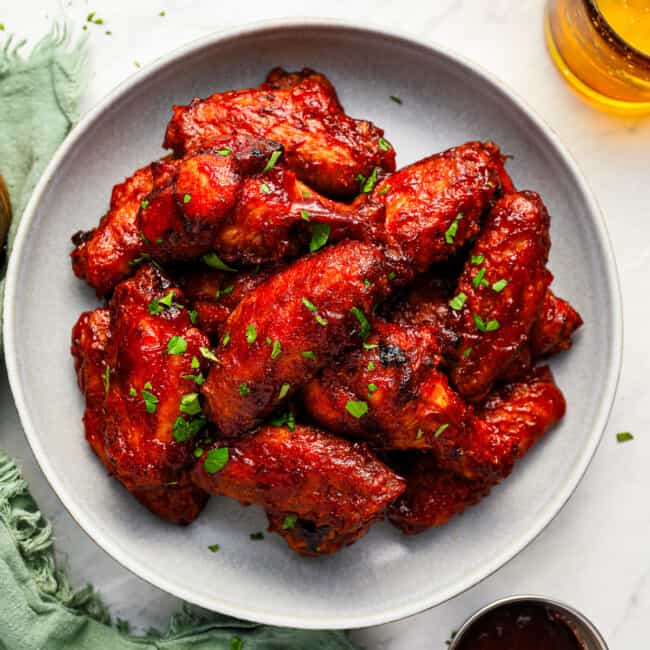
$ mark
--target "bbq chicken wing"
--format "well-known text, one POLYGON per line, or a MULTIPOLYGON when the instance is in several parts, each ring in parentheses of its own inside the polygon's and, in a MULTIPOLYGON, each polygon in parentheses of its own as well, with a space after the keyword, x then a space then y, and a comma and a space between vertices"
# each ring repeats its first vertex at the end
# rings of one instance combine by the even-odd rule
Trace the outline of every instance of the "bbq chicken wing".
POLYGON ((75 357, 80 386, 86 398, 86 415, 84 419, 88 441, 109 470, 145 505, 164 518, 179 523, 188 523, 198 515, 208 497, 189 481, 188 471, 193 461, 194 439, 207 422, 201 415, 196 380, 206 368, 199 349, 208 345, 207 337, 191 326, 188 314, 176 301, 182 301, 182 295, 154 266, 147 266, 117 288, 110 304, 110 310, 103 309, 83 314, 73 330, 72 352, 75 357))
POLYGON ((288 73, 275 68, 260 88, 238 90, 214 94, 204 100, 194 99, 188 106, 174 106, 174 113, 165 137, 164 146, 173 149, 178 157, 190 152, 214 146, 214 141, 234 133, 253 135, 279 143, 284 147, 287 165, 303 181, 323 194, 339 197, 351 196, 358 193, 360 185, 358 176, 369 177, 375 168, 391 171, 395 169, 395 154, 393 149, 383 138, 383 131, 367 121, 352 119, 344 113, 333 87, 324 76, 307 69, 297 73, 288 73))
POLYGON ((119 281, 132 273, 134 260, 140 255, 142 244, 137 218, 142 201, 153 189, 153 179, 151 165, 140 169, 122 183, 113 188, 109 211, 103 216, 98 226, 87 232, 80 231, 72 237, 75 248, 71 254, 73 270, 75 274, 93 287, 99 297, 108 294, 119 281))
POLYGON ((230 443, 227 449, 227 461, 221 470, 223 460, 216 466, 211 460, 219 446, 204 450, 191 475, 198 487, 212 494, 228 496, 246 504, 259 503, 269 511, 272 529, 281 531, 293 549, 305 554, 317 554, 336 551, 341 545, 351 543, 363 535, 370 524, 382 516, 387 506, 399 496, 404 488, 403 480, 378 460, 366 445, 346 441, 312 427, 296 424, 292 431, 288 427, 265 426, 243 438, 230 443))
POLYGON ((498 192, 511 190, 512 184, 504 168, 504 159, 497 146, 490 142, 468 142, 410 165, 387 177, 375 186, 369 201, 375 222, 375 236, 393 256, 406 260, 411 273, 425 271, 432 263, 446 260, 479 231, 480 220, 486 207, 498 192), (374 212, 372 206, 382 206, 382 210, 374 212))
POLYGON ((389 281, 381 251, 369 245, 351 241, 340 243, 299 260, 254 289, 239 303, 226 322, 218 351, 218 362, 213 365, 202 391, 206 398, 209 415, 225 436, 232 436, 253 428, 345 349, 368 335, 367 315, 388 291, 389 281))
MULTIPOLYGON (((447 523, 451 517, 462 512, 488 494, 491 488, 506 476, 469 480, 465 477, 441 468, 432 457, 422 455, 406 469, 403 462, 397 465, 407 480, 406 492, 389 508, 389 520, 406 534, 412 534, 447 523)), ((495 429, 497 435, 510 439, 512 448, 516 450, 515 459, 519 459, 548 431, 563 417, 566 408, 564 398, 547 366, 535 370, 527 377, 517 382, 503 385, 491 393, 484 404, 478 410, 478 417, 495 429)), ((504 465, 512 466, 509 458, 504 465)))
POLYGON ((552 277, 546 268, 550 244, 549 235, 549 216, 539 196, 531 191, 505 195, 496 203, 471 252, 457 286, 457 292, 451 304, 449 328, 459 336, 451 372, 452 382, 462 396, 472 401, 479 401, 487 395, 496 379, 502 376, 527 344, 530 332, 541 311, 543 299, 552 277))

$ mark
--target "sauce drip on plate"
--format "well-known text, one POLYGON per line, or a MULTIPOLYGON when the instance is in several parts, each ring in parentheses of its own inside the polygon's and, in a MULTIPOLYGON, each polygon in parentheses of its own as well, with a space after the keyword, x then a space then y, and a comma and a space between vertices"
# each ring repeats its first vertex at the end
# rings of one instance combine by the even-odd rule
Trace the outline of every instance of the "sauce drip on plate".
POLYGON ((458 646, 458 650, 585 650, 583 644, 578 640, 573 632, 557 613, 542 605, 527 603, 517 603, 510 605, 505 605, 488 612, 476 621, 472 625, 464 634, 458 646))

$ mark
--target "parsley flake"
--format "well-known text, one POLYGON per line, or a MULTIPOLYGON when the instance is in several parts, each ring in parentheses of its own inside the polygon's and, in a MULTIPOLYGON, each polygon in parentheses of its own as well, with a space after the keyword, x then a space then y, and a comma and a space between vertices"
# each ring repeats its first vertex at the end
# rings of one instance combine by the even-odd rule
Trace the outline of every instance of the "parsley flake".
POLYGON ((261 183, 260 186, 261 191, 266 194, 270 194, 271 192, 271 190, 269 186, 265 183, 261 183))
POLYGON ((422 439, 424 435, 424 432, 420 427, 417 431, 415 440, 419 440, 422 439))
POLYGON ((180 413, 185 413, 189 415, 198 415, 201 411, 201 406, 199 401, 199 397, 198 393, 189 393, 182 396, 180 400, 179 409, 180 413))
POLYGON ((378 141, 379 148, 383 151, 386 152, 392 149, 392 148, 390 144, 385 138, 381 137, 380 137, 378 141))
POLYGON ((370 193, 374 188, 377 182, 377 178, 379 169, 378 167, 374 167, 370 175, 365 181, 362 186, 361 191, 364 193, 370 193))
MULTIPOLYGON (((252 533, 248 536, 251 540, 256 541, 263 540, 264 538, 264 533, 260 531, 258 532, 252 533)), ((232 642, 236 639, 232 639, 231 642, 231 647, 233 646, 232 642)))
POLYGON ((286 425, 290 432, 295 430, 295 415, 290 411, 286 413, 271 420, 271 425, 278 427, 284 426, 286 425))
POLYGON ((472 283, 474 288, 477 289, 482 285, 486 285, 489 284, 484 278, 486 271, 485 267, 481 267, 475 277, 473 278, 472 283))
POLYGON ((328 241, 330 233, 330 224, 314 223, 312 226, 312 235, 309 247, 310 252, 314 252, 322 248, 328 241))
POLYGON ((446 231, 444 235, 446 243, 450 245, 454 244, 455 237, 457 233, 459 221, 461 220, 463 216, 462 213, 458 213, 456 217, 452 223, 446 231))
POLYGON ((146 209, 148 207, 149 203, 149 201, 147 200, 142 200, 141 203, 141 207, 142 209, 146 209))
POLYGON ((215 294, 215 300, 219 300, 222 296, 230 294, 234 289, 234 285, 230 285, 222 289, 218 289, 215 294))
POLYGON ((271 359, 275 360, 279 357, 282 351, 281 345, 280 341, 277 340, 273 342, 271 354, 271 359))
POLYGON ((254 324, 249 324, 246 328, 245 338, 248 344, 252 344, 257 338, 257 331, 254 324))
POLYGON ((297 514, 289 514, 284 517, 282 528, 284 530, 289 530, 294 528, 298 518, 297 514))
POLYGON ((311 351, 302 351, 301 354, 302 357, 309 359, 316 360, 316 355, 311 351))
POLYGON ((507 286, 508 282, 508 281, 504 279, 501 279, 496 282, 492 284, 492 290, 498 293, 499 293, 507 286))
POLYGON ((282 151, 277 150, 273 151, 270 157, 262 171, 262 175, 267 172, 273 168, 282 154, 282 151))
POLYGON ((456 311, 460 311, 463 307, 467 299, 467 295, 463 292, 459 292, 456 296, 449 301, 449 304, 452 309, 456 311))
POLYGON ((630 432, 620 432, 616 434, 616 438, 618 443, 621 443, 633 440, 634 438, 633 434, 630 432))
POLYGON ((226 146, 216 151, 217 154, 223 156, 228 156, 232 151, 231 147, 226 146))
POLYGON ((186 340, 183 337, 174 335, 169 339, 167 346, 167 350, 168 354, 173 355, 178 355, 182 354, 187 350, 188 344, 186 340))
POLYGON ((237 270, 229 266, 220 259, 218 255, 214 252, 209 252, 211 253, 204 254, 201 259, 208 266, 215 269, 230 272, 236 273, 237 270))
POLYGON ((308 211, 303 209, 300 213, 301 217, 303 220, 308 222, 310 221, 310 217, 308 211))
POLYGON ((403 103, 400 97, 394 95, 390 95, 390 99, 394 102, 399 105, 402 105, 403 103))
POLYGON ((285 382, 286 383, 283 383, 280 389, 278 396, 278 400, 282 400, 288 393, 290 389, 290 384, 285 382))
POLYGON ((199 359, 195 356, 192 356, 191 363, 192 370, 193 369, 197 369, 200 367, 200 363, 199 359))
POLYGON ((367 365, 367 369, 370 371, 374 371, 376 368, 374 361, 370 360, 367 365))
POLYGON ((371 329, 370 324, 362 310, 355 306, 350 310, 358 320, 360 327, 359 335, 363 340, 367 339, 370 333, 371 329))
POLYGON ((222 347, 226 347, 229 343, 231 338, 231 336, 230 332, 226 332, 222 340, 222 347))
POLYGON ((246 395, 250 394, 250 389, 246 383, 241 383, 238 389, 239 395, 246 395))
POLYGON ((448 423, 444 423, 446 424, 441 424, 436 430, 433 437, 437 438, 450 426, 448 423))
POLYGON ((486 323, 478 314, 473 314, 473 319, 476 326, 479 331, 484 332, 488 332, 495 331, 499 329, 500 325, 499 321, 495 319, 490 320, 486 323))
MULTIPOLYGON (((142 390, 141 395, 143 399, 147 413, 152 414, 156 412, 157 405, 160 400, 155 395, 148 390, 142 390)), ((148 383, 144 385, 151 387, 151 385, 148 381, 148 383)))
MULTIPOLYGON (((174 422, 172 429, 172 435, 175 441, 180 442, 186 441, 196 436, 202 428, 206 426, 207 422, 206 418, 202 417, 188 422, 183 416, 178 416, 174 422)), ((196 457, 200 457, 203 453, 203 449, 197 449, 194 453, 196 457)))
POLYGON ((475 265, 479 265, 483 263, 485 257, 482 253, 478 255, 472 255, 471 258, 471 263, 475 265))
POLYGON ((190 194, 186 193, 183 197, 183 203, 186 204, 190 203, 192 199, 192 197, 190 194))
POLYGON ((135 388, 131 385, 129 389, 129 396, 134 397, 138 396, 137 395, 137 392, 135 388))
POLYGON ((470 346, 463 351, 463 356, 467 358, 470 356, 473 348, 470 346))
POLYGON ((208 548, 210 551, 214 553, 218 551, 220 548, 219 544, 211 544, 213 545, 209 545, 208 548))
POLYGON ((222 447, 218 448, 212 449, 207 452, 203 467, 207 473, 213 474, 224 468, 229 459, 229 451, 228 447, 222 447))
POLYGON ((305 297, 301 297, 303 298, 301 299, 303 304, 308 310, 312 312, 316 312, 317 311, 317 307, 305 297))
POLYGON ((358 419, 367 414, 368 410, 367 402, 363 401, 351 400, 347 400, 345 407, 349 414, 358 419))
POLYGON ((201 354, 204 358, 214 362, 218 362, 218 359, 212 351, 207 347, 201 346, 199 350, 201 354))
POLYGON ((368 392, 370 395, 377 391, 378 390, 378 386, 374 383, 369 383, 368 386, 368 392))

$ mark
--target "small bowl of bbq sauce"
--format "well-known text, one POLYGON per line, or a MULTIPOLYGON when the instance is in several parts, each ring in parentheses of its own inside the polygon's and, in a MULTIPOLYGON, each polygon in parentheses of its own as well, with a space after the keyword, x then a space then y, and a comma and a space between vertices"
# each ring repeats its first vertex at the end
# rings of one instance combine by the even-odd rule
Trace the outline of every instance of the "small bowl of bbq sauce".
POLYGON ((591 622, 580 613, 566 604, 543 597, 535 596, 512 596, 497 601, 483 608, 470 617, 458 631, 450 645, 448 650, 608 650, 606 642, 591 622))

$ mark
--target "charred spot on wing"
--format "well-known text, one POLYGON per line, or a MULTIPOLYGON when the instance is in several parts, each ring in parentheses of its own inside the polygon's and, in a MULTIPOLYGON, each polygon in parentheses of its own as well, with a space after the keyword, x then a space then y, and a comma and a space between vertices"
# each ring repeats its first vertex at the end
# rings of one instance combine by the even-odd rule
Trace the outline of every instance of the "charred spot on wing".
POLYGON ((302 519, 299 519, 296 531, 301 539, 303 540, 307 549, 313 553, 317 553, 320 546, 331 530, 331 526, 327 525, 317 526, 314 522, 302 519))
POLYGON ((403 365, 407 363, 407 356, 403 349, 393 344, 379 344, 379 358, 381 363, 386 367, 392 366, 395 367, 403 365))
POLYGON ((74 246, 79 246, 90 239, 94 233, 94 229, 84 231, 80 230, 73 234, 71 238, 71 241, 74 246))

